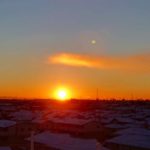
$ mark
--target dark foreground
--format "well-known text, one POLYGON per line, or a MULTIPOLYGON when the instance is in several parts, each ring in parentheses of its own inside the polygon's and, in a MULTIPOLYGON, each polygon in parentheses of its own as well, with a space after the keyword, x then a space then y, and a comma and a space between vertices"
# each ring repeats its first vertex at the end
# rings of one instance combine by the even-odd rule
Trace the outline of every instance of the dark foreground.
POLYGON ((150 150, 150 101, 139 101, 124 101, 126 100, 119 101, 113 100, 109 101, 99 100, 73 100, 65 102, 61 102, 52 100, 25 100, 5 99, 1 99, 0 104, 0 149, 5 150, 25 150, 29 149, 46 150, 113 150, 150 150))

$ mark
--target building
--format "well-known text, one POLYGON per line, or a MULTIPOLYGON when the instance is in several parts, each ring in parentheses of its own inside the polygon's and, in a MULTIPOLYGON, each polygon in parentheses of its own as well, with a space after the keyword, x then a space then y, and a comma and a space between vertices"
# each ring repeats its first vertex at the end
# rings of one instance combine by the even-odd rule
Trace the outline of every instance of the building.
POLYGON ((7 120, 0 120, 0 137, 9 137, 15 135, 16 131, 15 128, 16 130, 15 126, 16 128, 16 122, 15 121, 7 120))
POLYGON ((55 118, 51 119, 51 121, 48 121, 47 124, 47 129, 49 129, 53 131, 60 132, 65 132, 69 133, 78 134, 76 135, 80 134, 84 135, 92 133, 92 134, 95 133, 101 133, 99 132, 104 131, 104 127, 99 123, 91 120, 77 119, 73 118, 69 118, 61 119, 60 119, 55 118))
POLYGON ((1 139, 6 139, 16 137, 28 137, 30 135, 31 131, 38 131, 38 127, 37 124, 30 122, 18 122, 18 123, 14 121, 8 120, 0 120, 0 139, 3 140, 1 139))
POLYGON ((117 132, 116 133, 117 136, 111 139, 106 142, 106 145, 113 150, 150 150, 150 131, 145 129, 139 128, 129 128, 131 129, 127 129, 121 130, 117 132))
MULTIPOLYGON (((108 149, 102 146, 97 140, 93 139, 84 139, 74 138, 67 134, 54 133, 48 132, 50 131, 45 131, 45 132, 35 135, 34 134, 32 141, 33 139, 34 143, 40 143, 45 145, 51 148, 53 148, 61 150, 108 150, 108 149)), ((32 140, 30 139, 32 138, 28 138, 28 141, 32 140)))

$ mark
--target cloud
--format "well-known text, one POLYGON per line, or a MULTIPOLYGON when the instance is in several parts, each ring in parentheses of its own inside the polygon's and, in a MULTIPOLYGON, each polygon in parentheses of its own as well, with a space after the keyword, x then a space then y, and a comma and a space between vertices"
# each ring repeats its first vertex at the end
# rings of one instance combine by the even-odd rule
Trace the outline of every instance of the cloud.
POLYGON ((71 66, 84 67, 94 68, 99 65, 98 59, 97 61, 95 58, 90 58, 89 56, 81 55, 74 54, 60 53, 62 54, 57 54, 49 57, 49 62, 53 64, 60 64, 67 65, 71 66))
POLYGON ((69 66, 80 67, 95 68, 99 69, 112 70, 131 71, 143 71, 150 72, 150 54, 145 54, 126 56, 98 56, 86 55, 67 53, 60 53, 53 55, 49 56, 48 61, 49 63, 54 64, 60 64, 69 66))

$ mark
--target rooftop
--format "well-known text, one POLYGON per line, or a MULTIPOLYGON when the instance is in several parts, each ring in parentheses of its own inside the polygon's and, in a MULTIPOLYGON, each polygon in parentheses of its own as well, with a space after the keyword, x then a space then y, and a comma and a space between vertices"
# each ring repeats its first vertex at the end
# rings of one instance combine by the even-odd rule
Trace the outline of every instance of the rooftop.
POLYGON ((7 120, 0 120, 0 126, 1 128, 5 128, 15 125, 17 123, 15 121, 7 120))
POLYGON ((150 144, 149 140, 150 142, 150 137, 145 135, 135 134, 131 135, 133 134, 124 134, 126 135, 121 135, 107 141, 108 144, 112 144, 110 143, 121 145, 126 145, 128 146, 141 148, 150 149, 150 144))
MULTIPOLYGON (((44 132, 40 134, 34 136, 34 140, 35 142, 47 145, 47 146, 57 148, 63 150, 96 150, 97 147, 100 150, 108 150, 105 148, 99 143, 94 139, 84 139, 74 138, 67 134, 62 134, 50 133, 49 131, 45 131, 47 132, 44 132)), ((30 139, 31 138, 27 139, 30 140, 30 139)))
POLYGON ((11 150, 11 148, 7 146, 8 147, 0 147, 0 150, 11 150))

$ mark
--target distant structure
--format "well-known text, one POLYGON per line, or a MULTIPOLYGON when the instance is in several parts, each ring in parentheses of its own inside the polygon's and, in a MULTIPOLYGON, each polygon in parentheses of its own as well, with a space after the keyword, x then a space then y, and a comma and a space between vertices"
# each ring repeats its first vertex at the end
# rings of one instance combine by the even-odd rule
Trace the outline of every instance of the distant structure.
POLYGON ((98 102, 99 98, 99 89, 97 87, 96 92, 96 99, 98 102))
POLYGON ((131 100, 134 100, 134 96, 132 92, 131 95, 131 100))

